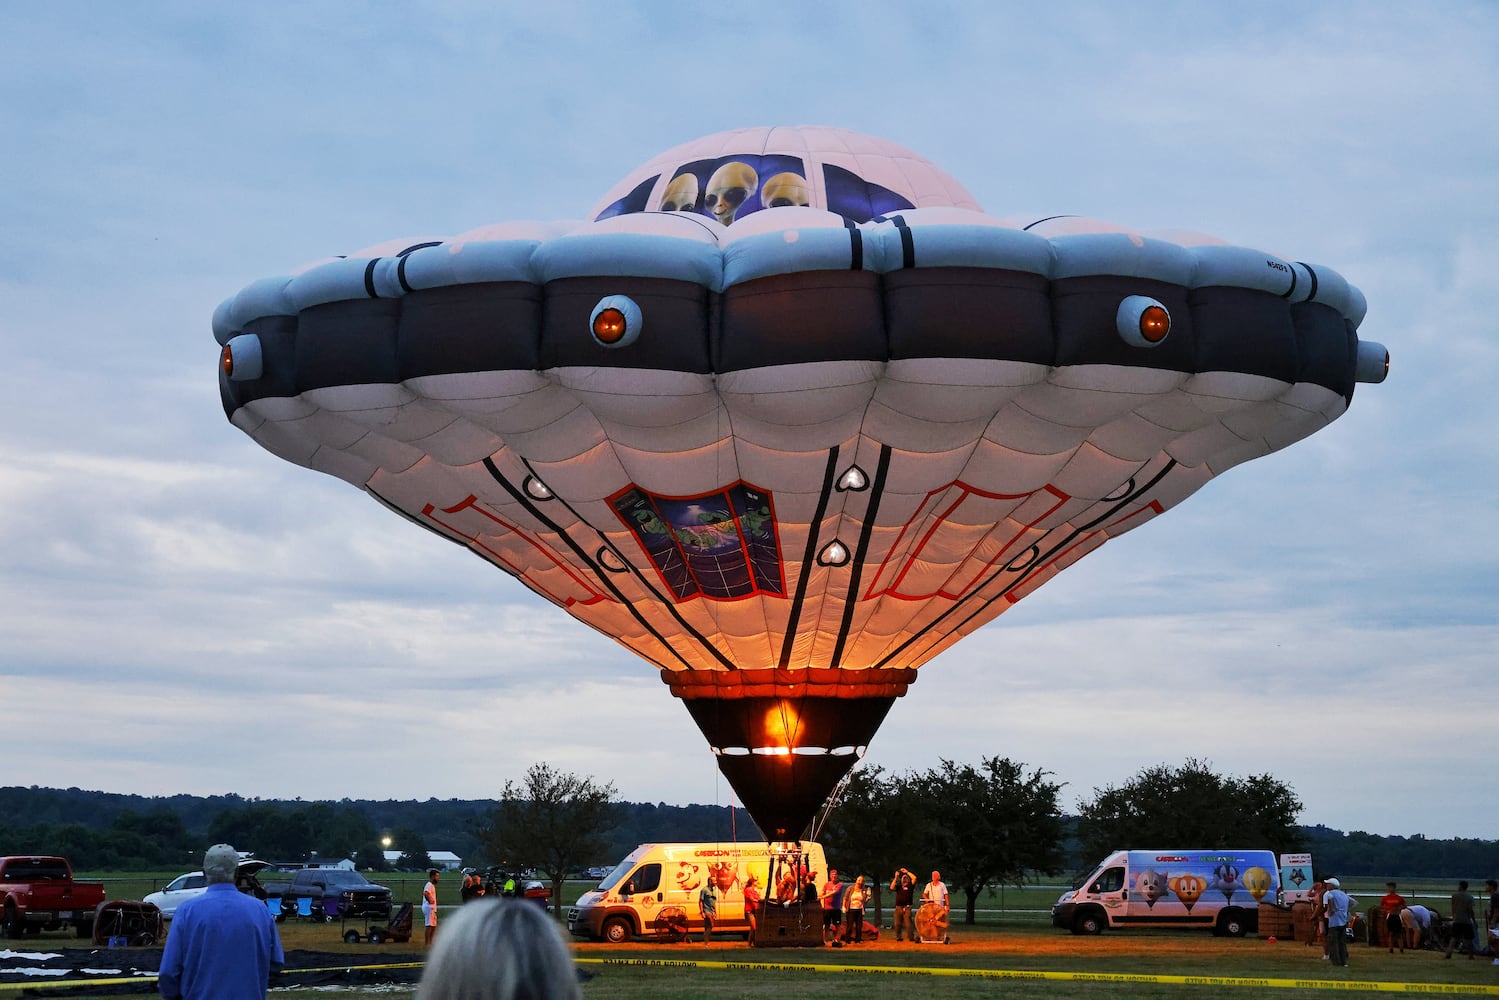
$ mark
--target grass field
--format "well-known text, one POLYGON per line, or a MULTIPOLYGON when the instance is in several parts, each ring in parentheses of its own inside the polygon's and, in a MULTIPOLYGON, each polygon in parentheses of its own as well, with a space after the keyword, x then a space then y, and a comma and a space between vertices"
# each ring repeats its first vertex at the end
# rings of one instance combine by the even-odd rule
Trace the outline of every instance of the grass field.
MULTIPOLYGON (((1320 959, 1320 949, 1301 943, 1215 937, 1206 932, 1109 932, 1097 937, 1079 937, 1050 928, 1047 912, 1057 890, 1006 890, 1003 900, 983 898, 977 925, 954 922, 950 946, 896 944, 887 932, 880 941, 842 949, 750 949, 736 938, 705 948, 701 943, 608 945, 579 942, 573 948, 585 976, 584 995, 589 1000, 695 1000, 706 997, 756 998, 813 996, 830 999, 917 994, 925 1000, 952 998, 1126 997, 1191 999, 1215 997, 1310 997, 1334 989, 1342 993, 1434 993, 1499 997, 1499 968, 1488 959, 1447 961, 1432 951, 1389 954, 1383 949, 1353 944, 1349 969, 1334 969, 1320 959), (1088 979, 1114 977, 1164 977, 1164 981, 1088 979), (1214 981, 1181 982, 1182 976, 1214 981)), ((284 948, 383 958, 393 963, 420 959, 420 945, 344 945, 338 925, 291 921, 281 924, 284 948)), ((1442 896, 1422 900, 1444 913, 1447 881, 1407 880, 1400 887, 1409 897, 1442 896)), ((352 1000, 401 999, 415 995, 409 986, 338 990, 334 995, 352 1000)), ((1344 884, 1367 906, 1384 892, 1382 879, 1346 879, 1344 884)), ((71 947, 77 942, 61 934, 26 939, 26 948, 71 947)), ((589 886, 570 882, 563 896, 567 904, 589 886)), ((313 995, 313 989, 290 987, 274 995, 313 995)), ((111 882, 111 898, 127 898, 123 883, 111 882)), ((397 900, 407 898, 394 883, 397 900)))

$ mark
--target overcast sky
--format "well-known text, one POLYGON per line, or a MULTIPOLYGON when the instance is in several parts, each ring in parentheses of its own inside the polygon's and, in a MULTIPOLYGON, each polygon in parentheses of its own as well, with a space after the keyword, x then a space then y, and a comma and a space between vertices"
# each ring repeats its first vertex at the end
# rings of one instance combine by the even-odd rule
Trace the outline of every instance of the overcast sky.
POLYGON ((388 239, 442 237, 496 221, 581 218, 616 181, 661 150, 725 128, 777 124, 837 125, 902 143, 948 170, 993 214, 1084 214, 1143 229, 1186 228, 1338 270, 1369 299, 1361 336, 1389 346, 1394 366, 1384 385, 1360 385, 1347 415, 1291 449, 1233 469, 1168 514, 1102 548, 923 669, 874 740, 866 761, 896 772, 1003 755, 1052 772, 1067 808, 1154 765, 1201 757, 1226 774, 1273 773, 1304 800, 1303 822, 1384 834, 1499 837, 1493 733, 1499 722, 1499 472, 1493 434, 1499 422, 1499 8, 1492 4, 899 4, 451 3, 0 3, 0 690, 5 784, 306 799, 492 797, 536 760, 612 782, 627 801, 730 803, 705 741, 651 667, 457 547, 414 528, 344 483, 276 459, 227 422, 219 403, 211 312, 248 282, 388 239))

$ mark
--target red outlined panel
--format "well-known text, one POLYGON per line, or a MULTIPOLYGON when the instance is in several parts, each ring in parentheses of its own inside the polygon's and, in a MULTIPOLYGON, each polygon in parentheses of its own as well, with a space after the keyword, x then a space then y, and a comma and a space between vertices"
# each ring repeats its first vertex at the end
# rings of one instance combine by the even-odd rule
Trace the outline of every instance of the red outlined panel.
POLYGON ((928 493, 920 507, 904 526, 862 600, 885 596, 916 602, 938 597, 959 601, 990 575, 993 569, 1028 548, 1039 525, 1054 517, 1072 497, 1050 485, 1029 493, 1001 494, 980 490, 959 480, 928 493), (992 547, 993 551, 985 557, 975 558, 975 554, 992 547), (960 555, 954 554, 954 546, 962 550, 960 555))
POLYGON ((566 609, 576 604, 589 605, 611 599, 593 587, 546 544, 523 529, 488 510, 473 494, 457 504, 441 509, 440 513, 451 516, 449 520, 438 517, 434 504, 425 504, 420 514, 450 533, 466 540, 473 549, 526 582, 531 588, 566 609), (521 553, 505 553, 482 539, 487 535, 497 536, 518 544, 521 553), (474 516, 483 519, 465 530, 460 521, 472 522, 474 516), (541 561, 521 559, 524 553, 541 556, 541 561))

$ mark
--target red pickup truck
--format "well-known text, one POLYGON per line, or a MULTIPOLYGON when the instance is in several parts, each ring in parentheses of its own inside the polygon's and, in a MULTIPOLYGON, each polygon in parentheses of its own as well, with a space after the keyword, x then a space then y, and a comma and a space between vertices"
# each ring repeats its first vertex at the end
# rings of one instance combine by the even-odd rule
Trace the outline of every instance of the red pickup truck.
POLYGON ((44 856, 0 857, 0 924, 8 938, 21 938, 27 931, 56 930, 71 924, 80 938, 91 936, 97 906, 105 901, 106 893, 103 884, 74 882, 71 866, 65 858, 44 856))

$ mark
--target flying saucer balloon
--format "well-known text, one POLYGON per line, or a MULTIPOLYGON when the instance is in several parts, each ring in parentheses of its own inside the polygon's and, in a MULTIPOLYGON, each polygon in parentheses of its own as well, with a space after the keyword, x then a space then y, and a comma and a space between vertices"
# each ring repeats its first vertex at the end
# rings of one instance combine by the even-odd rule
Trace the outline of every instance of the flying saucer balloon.
POLYGON ((223 404, 232 423, 281 458, 343 479, 410 521, 465 547, 653 664, 702 729, 723 771, 767 837, 796 837, 927 661, 1114 536, 1153 519, 1232 466, 1287 446, 1343 414, 1357 382, 1384 378, 1386 351, 1356 337, 1365 299, 1335 271, 1199 236, 1153 235, 1073 216, 993 218, 937 166, 896 145, 840 129, 758 128, 715 135, 664 153, 622 179, 581 222, 496 224, 447 238, 396 240, 249 285, 215 312, 223 404))

